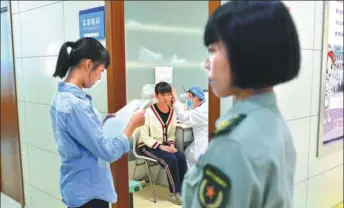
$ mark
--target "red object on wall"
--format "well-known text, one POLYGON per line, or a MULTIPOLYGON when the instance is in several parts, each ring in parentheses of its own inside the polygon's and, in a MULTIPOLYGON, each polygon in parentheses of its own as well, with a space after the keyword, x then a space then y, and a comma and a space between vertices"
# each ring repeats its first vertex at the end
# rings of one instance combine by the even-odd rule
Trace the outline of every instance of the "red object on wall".
POLYGON ((330 57, 333 65, 335 61, 335 58, 334 53, 331 49, 331 51, 328 51, 328 57, 330 57))

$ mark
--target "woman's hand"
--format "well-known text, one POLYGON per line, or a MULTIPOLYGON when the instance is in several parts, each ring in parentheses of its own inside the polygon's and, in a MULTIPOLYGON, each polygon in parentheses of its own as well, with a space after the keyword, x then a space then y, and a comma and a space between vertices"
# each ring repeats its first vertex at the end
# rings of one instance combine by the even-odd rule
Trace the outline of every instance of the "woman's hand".
POLYGON ((143 126, 145 122, 145 110, 140 110, 134 113, 133 114, 129 123, 125 129, 123 133, 129 138, 130 138, 133 133, 134 132, 136 128, 143 126))
POLYGON ((172 107, 177 100, 178 100, 177 97, 176 91, 173 87, 172 92, 172 97, 171 101, 171 105, 172 107))
POLYGON ((179 150, 176 149, 174 144, 171 144, 170 147, 170 149, 172 153, 175 153, 179 150))
POLYGON ((130 123, 135 129, 143 125, 144 125, 145 121, 145 110, 140 110, 138 111, 134 113, 133 113, 130 123))
POLYGON ((164 151, 171 153, 173 153, 177 152, 177 149, 173 146, 175 145, 166 146, 168 145, 160 145, 159 148, 164 151))
POLYGON ((170 146, 162 145, 160 145, 159 148, 164 151, 166 152, 173 153, 173 151, 170 146))

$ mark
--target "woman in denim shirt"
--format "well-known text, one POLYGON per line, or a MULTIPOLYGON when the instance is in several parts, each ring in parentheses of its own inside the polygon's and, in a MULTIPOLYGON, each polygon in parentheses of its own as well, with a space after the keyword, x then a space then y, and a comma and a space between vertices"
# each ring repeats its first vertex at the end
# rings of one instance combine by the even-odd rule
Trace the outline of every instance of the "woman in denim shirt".
POLYGON ((109 207, 109 203, 115 203, 117 199, 111 172, 109 167, 101 167, 97 164, 99 159, 109 162, 114 162, 130 150, 128 139, 136 128, 144 124, 144 111, 140 111, 134 114, 130 122, 123 132, 118 132, 118 134, 111 138, 106 138, 103 133, 102 122, 97 112, 92 103, 92 98, 83 91, 83 88, 91 88, 101 77, 102 72, 109 66, 110 60, 109 53, 100 42, 92 38, 83 38, 75 42, 65 42, 60 49, 55 72, 52 77, 57 77, 64 78, 68 72, 66 79, 58 84, 58 88, 56 93, 53 98, 50 110, 52 125, 59 153, 61 157, 60 178, 60 188, 63 201, 68 207, 99 208, 109 207), (67 49, 69 46, 71 49, 70 54, 67 49))

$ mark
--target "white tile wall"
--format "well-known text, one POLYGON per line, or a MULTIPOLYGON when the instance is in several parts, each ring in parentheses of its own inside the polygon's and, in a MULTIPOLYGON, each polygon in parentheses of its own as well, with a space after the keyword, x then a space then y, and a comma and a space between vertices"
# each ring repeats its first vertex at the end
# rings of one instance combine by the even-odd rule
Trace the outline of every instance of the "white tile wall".
POLYGON ((18 101, 18 110, 19 124, 20 138, 21 142, 27 142, 26 123, 25 105, 25 102, 23 101, 18 101))
POLYGON ((15 58, 15 63, 16 69, 15 74, 16 72, 16 81, 17 99, 19 101, 24 101, 25 99, 24 87, 23 85, 24 81, 24 77, 22 63, 22 59, 20 58, 15 58))
POLYGON ((321 1, 315 1, 315 14, 314 23, 315 21, 314 28, 314 38, 313 49, 316 50, 321 50, 322 48, 323 41, 322 40, 322 32, 319 32, 323 30, 323 23, 324 19, 323 15, 324 9, 324 3, 321 1))
POLYGON ((295 147, 298 154, 297 157, 297 162, 295 179, 295 183, 298 183, 303 181, 307 179, 308 165, 308 148, 309 142, 310 122, 310 118, 308 117, 306 118, 290 121, 288 123, 290 129, 292 134, 295 147))
MULTIPOLYGON (((282 85, 275 88, 282 113, 287 121, 293 136, 294 143, 297 153, 297 163, 295 179, 294 200, 294 208, 329 208, 343 201, 343 152, 339 152, 320 158, 316 157, 317 151, 319 106, 321 85, 320 81, 321 77, 322 42, 323 18, 324 1, 283 1, 288 6, 298 29, 302 52, 302 60, 301 73, 297 79, 288 83, 282 85)), ((223 113, 228 104, 223 99, 221 102, 221 113, 223 113)))
POLYGON ((43 57, 27 58, 23 58, 23 66, 24 84, 23 82, 24 87, 25 101, 43 104, 50 104, 51 100, 53 96, 56 91, 58 81, 52 77, 53 72, 54 73, 56 61, 57 61, 57 57, 55 56, 53 57, 43 57), (29 85, 31 87, 25 87, 29 85))
POLYGON ((21 152, 22 158, 21 156, 22 162, 22 166, 23 178, 24 182, 30 184, 30 173, 29 159, 28 146, 27 144, 22 142, 21 145, 21 152))
POLYGON ((343 201, 343 165, 338 167, 327 171, 313 178, 310 178, 308 182, 308 194, 307 198, 308 198, 307 208, 323 208, 332 207, 337 204, 343 201))
POLYGON ((299 31, 299 37, 302 49, 313 49, 314 39, 314 32, 315 10, 315 1, 283 1, 290 9, 290 13, 291 13, 295 23, 298 31, 299 31))
MULTIPOLYGON (((12 1, 12 5, 16 75, 18 106, 19 124, 21 140, 22 159, 25 199, 27 208, 59 208, 66 207, 62 204, 59 188, 59 174, 60 158, 54 141, 49 112, 49 108, 52 97, 56 90, 57 84, 57 80, 52 77, 55 67, 58 53, 62 44, 66 41, 73 41, 77 40, 79 35, 78 26, 78 14, 80 10, 104 5, 104 1, 62 2, 64 1, 12 1)), ((107 111, 107 83, 105 77, 95 88, 86 91, 91 95, 96 106, 103 116, 107 111)))
POLYGON ((14 43, 14 51, 15 57, 20 57, 22 56, 21 43, 21 36, 20 19, 20 15, 18 14, 14 14, 12 20, 13 29, 14 43))
POLYGON ((294 208, 302 208, 306 207, 307 189, 307 183, 306 181, 298 184, 295 184, 294 189, 294 208))
POLYGON ((32 146, 49 151, 56 154, 58 153, 57 148, 55 144, 54 135, 53 135, 49 112, 49 105, 36 104, 27 102, 25 105, 26 117, 26 122, 27 143, 32 146), (39 132, 37 127, 39 126, 39 132))
POLYGON ((311 111, 311 115, 318 115, 319 113, 319 104, 321 101, 321 97, 316 95, 320 95, 321 91, 321 75, 322 55, 322 51, 318 50, 314 50, 313 57, 313 67, 312 86, 312 94, 311 111))
POLYGON ((35 208, 48 208, 46 207, 53 208, 65 208, 64 204, 61 201, 61 200, 54 197, 49 194, 48 194, 43 191, 38 189, 33 186, 32 185, 30 190, 31 192, 32 207, 35 208))
POLYGON ((23 2, 20 2, 19 5, 19 11, 22 12, 29 10, 35 9, 41 7, 58 2, 59 1, 27 1, 23 2))
POLYGON ((32 204, 31 189, 31 185, 29 185, 29 183, 24 182, 24 194, 25 204, 26 208, 30 208, 33 207, 32 204))
POLYGON ((98 111, 102 113, 106 113, 107 111, 107 81, 106 77, 103 77, 93 88, 86 90, 87 93, 92 95, 93 100, 93 104, 97 107, 98 111))
POLYGON ((51 153, 41 149, 29 146, 28 151, 29 149, 30 167, 30 173, 31 185, 38 188, 43 191, 57 198, 61 198, 59 188, 60 187, 55 185, 58 184, 59 174, 60 159, 59 155, 51 153))
POLYGON ((296 80, 284 85, 277 87, 278 100, 283 114, 288 121, 293 137, 297 152, 297 169, 295 179, 295 196, 294 200, 295 208, 329 208, 343 201, 343 152, 340 152, 320 158, 316 157, 318 138, 318 123, 320 91, 322 45, 323 15, 324 1, 286 1, 286 4, 290 7, 290 11, 296 23, 299 33, 302 50, 302 63, 301 74, 296 80))
MULTIPOLYGON (((59 50, 64 41, 64 34, 63 7, 63 3, 56 3, 58 4, 53 4, 43 7, 20 13, 20 21, 22 44, 22 57, 47 56, 58 55, 59 50)), ((19 5, 22 5, 24 1, 20 1, 19 5)))
POLYGON ((301 70, 299 76, 294 80, 284 84, 278 86, 274 89, 276 90, 280 108, 286 120, 292 120, 306 117, 310 115, 311 91, 312 85, 312 77, 313 55, 313 50, 302 50, 301 53, 302 57, 301 70))
POLYGON ((11 4, 12 14, 15 14, 19 12, 19 1, 11 1, 11 4))

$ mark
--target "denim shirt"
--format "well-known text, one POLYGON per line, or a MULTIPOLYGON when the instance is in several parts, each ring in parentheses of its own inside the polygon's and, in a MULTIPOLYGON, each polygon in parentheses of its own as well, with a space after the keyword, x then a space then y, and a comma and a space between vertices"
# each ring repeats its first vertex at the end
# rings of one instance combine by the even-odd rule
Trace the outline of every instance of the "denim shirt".
POLYGON ((99 199, 114 203, 117 201, 117 195, 114 188, 114 183, 109 165, 101 168, 98 164, 98 159, 104 160, 108 162, 114 162, 124 154, 130 151, 128 138, 120 132, 112 138, 105 138, 102 127, 102 122, 97 112, 92 103, 92 98, 81 89, 71 83, 60 82, 58 85, 58 90, 53 98, 50 110, 53 130, 59 153, 61 158, 60 177, 60 188, 63 202, 69 207, 78 207, 83 205, 93 199, 99 199))

